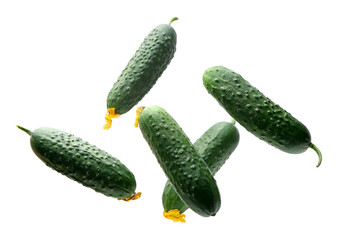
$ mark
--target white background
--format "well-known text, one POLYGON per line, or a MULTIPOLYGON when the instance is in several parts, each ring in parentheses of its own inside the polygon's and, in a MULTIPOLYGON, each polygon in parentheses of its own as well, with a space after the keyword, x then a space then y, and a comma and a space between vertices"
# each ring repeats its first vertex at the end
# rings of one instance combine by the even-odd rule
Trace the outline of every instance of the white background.
POLYGON ((143 239, 147 237, 154 239, 260 239, 341 239, 341 201, 340 110, 341 16, 338 1, 170 1, 0 1, 0 100, 1 106, 0 239, 143 239), (193 142, 212 125, 219 121, 229 121, 230 117, 207 92, 202 83, 202 75, 206 68, 216 65, 222 65, 236 71, 270 98, 291 113, 309 128, 313 141, 324 154, 321 168, 316 168, 317 156, 310 148, 304 154, 293 155, 282 152, 259 140, 237 124, 241 136, 239 146, 216 177, 222 198, 222 207, 215 217, 203 218, 188 209, 185 223, 173 223, 162 216, 161 196, 166 178, 139 130, 133 127, 136 107, 113 122, 112 128, 108 131, 103 130, 107 93, 146 35, 158 24, 167 23, 174 15, 180 19, 172 24, 178 35, 177 51, 171 63, 154 87, 138 105, 158 105, 166 109, 177 121, 193 142), (15 128, 17 124, 33 130, 43 126, 54 127, 74 134, 107 151, 122 161, 136 176, 137 190, 143 193, 139 200, 127 203, 102 195, 80 185, 45 166, 30 150, 29 136, 15 128))

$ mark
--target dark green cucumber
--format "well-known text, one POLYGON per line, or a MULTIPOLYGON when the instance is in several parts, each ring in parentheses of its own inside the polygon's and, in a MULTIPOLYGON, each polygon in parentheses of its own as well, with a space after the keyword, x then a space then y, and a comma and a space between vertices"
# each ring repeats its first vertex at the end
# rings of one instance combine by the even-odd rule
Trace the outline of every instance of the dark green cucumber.
POLYGON ((239 75, 231 70, 221 66, 215 66, 206 70, 203 76, 203 83, 207 90, 233 118, 250 132, 262 140, 279 149, 287 153, 298 154, 306 151, 309 147, 315 150, 319 156, 319 160, 317 167, 321 164, 322 158, 322 154, 312 142, 310 133, 307 127, 278 105, 273 102, 239 75))
POLYGON ((121 115, 127 112, 139 102, 149 91, 164 71, 172 59, 176 50, 176 46, 177 38, 175 30, 170 25, 172 21, 177 20, 177 18, 173 18, 169 24, 162 24, 153 29, 144 40, 113 86, 107 97, 107 109, 115 108, 115 113, 121 115))
MULTIPOLYGON (((223 122, 218 122, 208 129, 194 144, 194 148, 203 159, 211 171, 212 175, 215 175, 236 148, 239 142, 239 133, 237 129, 233 123, 223 122)), ((164 209, 167 212, 174 209, 178 209, 181 213, 185 212, 188 208, 178 195, 169 180, 166 184, 162 196, 162 201, 164 209)))
POLYGON ((117 198, 127 198, 134 195, 136 184, 135 177, 131 171, 117 159, 105 152, 75 136, 59 130, 51 128, 38 128, 32 132, 22 127, 18 126, 18 128, 26 132, 31 136, 30 141, 33 152, 48 166, 60 173, 90 188, 107 196, 117 198))
POLYGON ((163 109, 157 106, 152 106, 143 109, 139 117, 139 126, 144 138, 147 142, 169 180, 178 194, 188 207, 198 214, 205 217, 214 216, 219 210, 221 203, 220 194, 215 180, 206 164, 198 153, 189 139, 175 120, 163 109))

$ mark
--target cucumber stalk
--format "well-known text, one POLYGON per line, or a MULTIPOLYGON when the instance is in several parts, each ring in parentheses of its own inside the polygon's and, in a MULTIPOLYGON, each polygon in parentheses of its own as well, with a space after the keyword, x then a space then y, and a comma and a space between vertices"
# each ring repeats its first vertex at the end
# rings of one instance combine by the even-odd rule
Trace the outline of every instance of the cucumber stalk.
POLYGON ((29 130, 18 125, 16 126, 21 130, 25 132, 31 136, 31 133, 33 133, 29 130))
POLYGON ((319 160, 317 165, 315 166, 318 167, 321 165, 322 159, 322 154, 318 148, 312 143, 311 142, 310 148, 311 148, 318 154, 319 160))
POLYGON ((172 22, 178 20, 178 18, 176 17, 174 17, 170 20, 169 24, 170 26, 172 22))

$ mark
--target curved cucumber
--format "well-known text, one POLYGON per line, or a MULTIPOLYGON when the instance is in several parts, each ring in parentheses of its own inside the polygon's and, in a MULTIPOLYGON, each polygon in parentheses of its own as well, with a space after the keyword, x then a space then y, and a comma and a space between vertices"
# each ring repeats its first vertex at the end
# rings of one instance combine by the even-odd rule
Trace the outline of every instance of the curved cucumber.
POLYGON ((321 164, 322 158, 322 154, 313 143, 312 145, 310 133, 306 127, 289 113, 266 97, 257 89, 239 75, 231 70, 221 66, 215 66, 206 70, 203 76, 203 83, 207 90, 231 116, 250 132, 262 140, 283 151, 289 153, 297 154, 306 151, 309 147, 314 149, 319 154, 319 160, 317 167, 321 164))
POLYGON ((114 84, 107 97, 107 105, 108 111, 105 118, 107 123, 104 127, 105 129, 109 129, 111 124, 111 118, 115 118, 127 112, 139 102, 150 90, 164 71, 172 59, 176 50, 176 44, 177 38, 175 30, 169 25, 178 18, 173 18, 169 24, 162 24, 153 29, 144 40, 117 80, 114 84))
POLYGON ((200 215, 206 217, 215 215, 219 209, 221 203, 220 194, 216 182, 209 169, 188 138, 176 121, 163 109, 157 106, 152 106, 143 109, 139 117, 139 126, 144 138, 147 142, 169 180, 178 194, 188 207, 200 215))
POLYGON ((32 132, 22 127, 18 126, 18 128, 26 132, 31 136, 30 141, 33 152, 48 166, 60 173, 88 187, 109 197, 134 199, 135 195, 136 182, 133 173, 117 159, 105 152, 75 136, 65 132, 52 128, 38 128, 32 132))
MULTIPOLYGON (((234 124, 226 122, 218 122, 208 129, 194 144, 194 148, 203 159, 211 171, 212 175, 215 175, 236 148, 239 142, 239 133, 237 129, 234 124)), ((181 214, 187 210, 188 208, 178 195, 169 181, 168 180, 165 186, 162 197, 162 201, 165 213, 166 212, 177 209, 181 214)), ((170 219, 175 220, 179 219, 173 219, 171 215, 170 219)))

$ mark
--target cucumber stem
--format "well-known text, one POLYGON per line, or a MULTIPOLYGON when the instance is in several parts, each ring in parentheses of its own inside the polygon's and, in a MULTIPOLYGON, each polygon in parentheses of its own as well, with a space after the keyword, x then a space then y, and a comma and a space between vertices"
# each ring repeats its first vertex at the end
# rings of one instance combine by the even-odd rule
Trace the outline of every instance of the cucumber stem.
POLYGON ((231 118, 231 122, 234 126, 236 124, 236 120, 233 118, 231 118))
POLYGON ((29 130, 18 125, 16 126, 21 130, 25 132, 31 136, 32 132, 29 130))
POLYGON ((319 160, 317 165, 315 166, 318 167, 321 165, 322 159, 322 154, 320 150, 313 144, 311 142, 310 148, 311 148, 318 154, 319 160))
POLYGON ((176 17, 174 17, 170 20, 169 24, 170 26, 172 22, 178 20, 178 18, 176 17))

